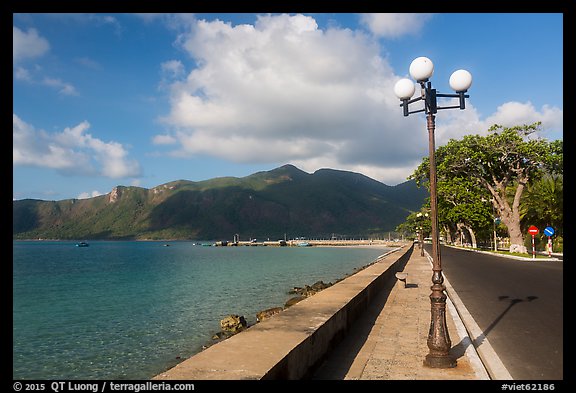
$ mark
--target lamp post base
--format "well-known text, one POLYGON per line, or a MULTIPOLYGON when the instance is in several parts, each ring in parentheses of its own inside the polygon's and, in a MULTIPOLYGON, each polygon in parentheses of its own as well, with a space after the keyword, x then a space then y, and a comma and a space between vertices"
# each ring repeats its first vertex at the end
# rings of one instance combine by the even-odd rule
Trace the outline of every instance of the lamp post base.
POLYGON ((424 366, 432 368, 453 368, 457 366, 457 361, 449 355, 441 355, 437 356, 429 354, 425 356, 424 366))
POLYGON ((444 291, 447 288, 442 284, 443 278, 440 270, 435 270, 432 278, 433 284, 431 287, 432 293, 430 294, 431 306, 431 318, 430 327, 427 344, 430 351, 426 356, 424 362, 425 366, 433 368, 452 368, 456 366, 456 359, 450 355, 451 342, 446 322, 446 304, 447 296, 444 291))

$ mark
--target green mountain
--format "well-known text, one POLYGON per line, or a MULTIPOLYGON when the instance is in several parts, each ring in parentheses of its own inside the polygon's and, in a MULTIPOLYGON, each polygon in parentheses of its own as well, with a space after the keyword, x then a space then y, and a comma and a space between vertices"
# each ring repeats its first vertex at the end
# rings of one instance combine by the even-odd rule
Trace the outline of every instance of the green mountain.
POLYGON ((242 239, 255 238, 277 240, 285 237, 328 237, 334 234, 345 236, 369 236, 391 231, 412 211, 418 210, 428 195, 427 189, 417 188, 413 180, 394 186, 389 186, 357 173, 322 168, 311 175, 291 165, 285 165, 274 170, 259 172, 243 178, 225 177, 196 182, 180 180, 149 188, 117 186, 108 194, 86 199, 70 199, 58 201, 47 201, 30 199, 13 201, 13 239, 190 239, 199 240, 222 239, 231 240, 236 233, 242 239))

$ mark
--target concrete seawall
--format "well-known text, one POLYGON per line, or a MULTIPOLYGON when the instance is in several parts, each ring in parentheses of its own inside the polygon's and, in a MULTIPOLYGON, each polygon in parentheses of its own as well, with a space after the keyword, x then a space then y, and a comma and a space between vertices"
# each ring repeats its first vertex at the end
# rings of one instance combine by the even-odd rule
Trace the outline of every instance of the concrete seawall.
POLYGON ((246 330, 212 346, 153 378, 155 380, 248 380, 271 379, 301 379, 309 377, 333 346, 344 338, 353 322, 367 309, 372 299, 382 291, 390 291, 395 282, 394 273, 403 270, 413 250, 413 245, 400 247, 381 257, 371 265, 324 290, 251 327, 246 330))

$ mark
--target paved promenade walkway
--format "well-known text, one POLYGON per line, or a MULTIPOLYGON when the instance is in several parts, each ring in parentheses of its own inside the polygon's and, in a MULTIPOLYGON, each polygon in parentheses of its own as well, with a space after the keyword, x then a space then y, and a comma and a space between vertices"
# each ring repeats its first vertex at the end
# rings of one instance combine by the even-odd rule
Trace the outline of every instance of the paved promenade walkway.
POLYGON ((408 274, 406 284, 398 281, 390 293, 383 293, 374 301, 369 309, 353 326, 344 341, 336 347, 311 379, 318 380, 490 380, 489 375, 477 354, 452 302, 447 299, 447 326, 452 344, 451 353, 457 361, 457 367, 445 369, 431 368, 424 366, 423 361, 428 353, 427 340, 431 317, 430 294, 432 266, 427 256, 420 256, 420 248, 416 245, 404 270, 408 274))

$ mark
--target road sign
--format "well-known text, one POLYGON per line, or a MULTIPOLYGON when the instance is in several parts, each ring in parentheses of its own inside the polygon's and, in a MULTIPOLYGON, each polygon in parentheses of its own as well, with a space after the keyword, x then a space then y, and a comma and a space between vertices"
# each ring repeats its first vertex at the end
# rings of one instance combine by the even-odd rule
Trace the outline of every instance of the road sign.
POLYGON ((549 226, 543 230, 543 231, 546 236, 548 236, 548 256, 551 257, 552 251, 552 241, 551 236, 553 236, 555 232, 553 228, 549 226))
POLYGON ((539 231, 537 227, 533 225, 529 227, 528 231, 532 236, 532 257, 535 258, 535 235, 538 234, 539 231))

